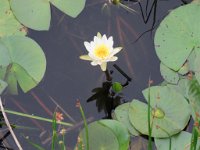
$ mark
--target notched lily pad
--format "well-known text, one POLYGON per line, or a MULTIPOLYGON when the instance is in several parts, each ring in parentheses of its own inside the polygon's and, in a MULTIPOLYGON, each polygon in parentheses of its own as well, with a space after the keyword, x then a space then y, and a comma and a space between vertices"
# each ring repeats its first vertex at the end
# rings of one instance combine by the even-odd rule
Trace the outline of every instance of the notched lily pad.
POLYGON ((1 80, 0 81, 0 95, 3 93, 7 86, 7 83, 1 80))
POLYGON ((160 60, 168 67, 176 71, 178 71, 184 63, 190 54, 193 49, 198 49, 200 45, 199 36, 200 38, 200 27, 199 29, 200 23, 198 19, 197 19, 200 15, 200 5, 195 3, 190 3, 192 4, 185 5, 171 11, 169 15, 162 21, 156 32, 155 37, 155 42, 156 52, 160 60))
POLYGON ((32 29, 39 30, 48 30, 50 25, 51 16, 50 3, 51 3, 59 9, 65 13, 72 17, 76 17, 83 9, 85 5, 85 0, 10 0, 11 7, 13 11, 14 14, 19 21, 26 26, 32 29))
MULTIPOLYGON (((170 136, 176 134, 185 128, 186 124, 187 125, 190 118, 190 114, 191 114, 189 105, 185 98, 181 94, 177 93, 174 89, 170 89, 169 87, 165 86, 155 86, 150 88, 150 95, 151 115, 152 129, 152 136, 161 138, 170 136)), ((147 104, 141 102, 136 100, 133 100, 130 105, 129 112, 129 117, 131 122, 136 129, 143 134, 148 135, 148 131, 147 104)), ((145 95, 146 101, 148 98, 148 93, 149 89, 147 89, 143 91, 144 97, 145 95)))
POLYGON ((10 9, 10 7, 9 0, 0 0, 0 38, 4 36, 17 35, 26 35, 26 30, 23 30, 25 27, 21 25, 15 17, 10 9))
POLYGON ((17 81, 20 86, 25 93, 37 85, 42 79, 44 75, 46 68, 46 59, 44 54, 41 48, 36 42, 31 39, 27 37, 21 36, 9 36, 11 37, 6 37, 1 39, 0 41, 0 45, 2 44, 5 46, 3 47, 0 46, 1 55, 6 56, 7 59, 3 59, 3 61, 0 61, 0 66, 5 66, 5 64, 9 64, 5 67, 1 67, 0 70, 2 80, 5 80, 8 84, 8 91, 12 94, 17 94, 17 81))

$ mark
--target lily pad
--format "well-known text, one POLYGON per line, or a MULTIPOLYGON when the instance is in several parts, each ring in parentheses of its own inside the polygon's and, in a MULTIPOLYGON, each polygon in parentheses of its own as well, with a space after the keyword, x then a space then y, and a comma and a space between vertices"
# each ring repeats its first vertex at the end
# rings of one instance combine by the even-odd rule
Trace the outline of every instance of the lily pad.
POLYGON ((117 120, 125 125, 130 133, 135 136, 138 136, 140 133, 135 129, 131 123, 130 123, 128 114, 129 110, 130 103, 126 103, 121 105, 120 105, 115 109, 114 113, 116 120, 117 120))
MULTIPOLYGON (((190 133, 183 131, 178 134, 171 137, 171 150, 190 150, 191 137, 192 137, 191 133, 190 133)), ((156 143, 157 150, 169 150, 169 142, 170 142, 169 138, 165 138, 161 139, 156 138, 155 141, 155 145, 156 143)), ((199 144, 199 143, 198 141, 197 148, 198 150, 199 144)))
POLYGON ((193 49, 199 49, 200 45, 199 36, 200 38, 200 27, 199 29, 200 23, 198 19, 197 19, 200 15, 200 5, 195 3, 192 3, 187 5, 181 6, 178 8, 170 12, 168 16, 162 21, 159 27, 156 32, 155 37, 155 42, 156 52, 158 56, 162 63, 163 63, 168 67, 176 71, 178 71, 185 62, 188 57, 193 49))
MULTIPOLYGON (((121 150, 128 149, 129 141, 129 136, 128 132, 124 126, 119 122, 114 120, 101 120, 92 123, 88 125, 89 139, 89 149, 102 150, 121 150)), ((87 146, 86 145, 86 139, 85 130, 83 129, 80 133, 80 137, 83 141, 83 145, 87 146)))
POLYGON ((46 61, 45 56, 41 48, 36 42, 31 39, 27 37, 21 36, 12 36, 8 37, 5 37, 0 40, 0 43, 4 45, 3 51, 1 52, 6 52, 1 54, 2 55, 9 55, 5 61, 6 63, 0 61, 2 63, 5 65, 9 62, 9 64, 6 69, 6 73, 4 68, 0 68, 0 72, 3 72, 4 72, 4 76, 1 74, 3 80, 4 78, 7 83, 8 81, 8 89, 11 93, 12 94, 17 94, 17 82, 18 82, 23 91, 26 92, 28 91, 37 85, 42 79, 44 75, 46 68, 46 61))
POLYGON ((178 73, 172 70, 163 64, 161 62, 160 67, 160 71, 162 76, 168 83, 177 84, 178 80, 179 80, 179 76, 178 73))
MULTIPOLYGON (((151 113, 152 131, 152 137, 157 137, 161 138, 168 137, 172 135, 176 134, 185 128, 186 124, 187 125, 190 118, 190 108, 188 103, 184 97, 180 94, 166 86, 155 86, 150 88, 150 97, 151 113)), ((130 105, 129 112, 129 117, 132 124, 137 130, 143 134, 148 135, 148 131, 147 104, 141 102, 136 100, 133 100, 130 105)), ((146 99, 148 99, 148 93, 149 89, 147 89, 143 91, 143 93, 146 99)))
POLYGON ((17 35, 26 35, 26 31, 22 29, 25 28, 18 22, 10 9, 10 7, 9 0, 0 0, 0 38, 4 36, 17 35))
POLYGON ((50 25, 51 16, 50 3, 51 3, 57 7, 59 9, 65 13, 72 17, 76 17, 83 9, 85 5, 85 0, 10 0, 11 7, 13 11, 14 14, 19 21, 26 26, 32 29, 39 30, 48 30, 50 25))

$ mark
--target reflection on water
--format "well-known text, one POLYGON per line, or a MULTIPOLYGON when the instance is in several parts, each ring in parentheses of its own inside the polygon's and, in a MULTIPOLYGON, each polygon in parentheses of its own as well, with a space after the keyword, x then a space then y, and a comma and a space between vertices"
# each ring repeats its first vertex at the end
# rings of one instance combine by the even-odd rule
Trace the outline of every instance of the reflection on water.
MULTIPOLYGON (((148 80, 150 75, 155 84, 159 84, 162 80, 159 69, 159 61, 156 56, 153 43, 153 33, 149 32, 145 34, 136 42, 135 42, 142 33, 152 28, 152 23, 156 27, 169 10, 181 5, 182 2, 178 0, 159 1, 157 7, 156 22, 152 21, 153 15, 145 25, 141 15, 136 14, 132 14, 121 8, 111 5, 110 16, 101 12, 101 9, 106 0, 101 0, 95 1, 91 0, 87 0, 85 9, 77 19, 73 19, 65 15, 52 6, 52 20, 50 30, 46 32, 38 32, 30 30, 28 35, 39 43, 43 49, 47 58, 47 71, 43 80, 38 86, 30 92, 26 94, 21 93, 17 96, 8 97, 5 102, 6 108, 30 114, 33 114, 48 118, 52 118, 52 114, 56 108, 64 114, 64 121, 75 123, 75 127, 67 129, 66 142, 67 146, 72 148, 75 144, 79 130, 83 123, 81 117, 79 110, 75 108, 76 99, 80 99, 82 105, 89 122, 105 117, 104 113, 97 113, 102 110, 106 113, 106 117, 110 117, 112 109, 125 100, 128 101, 134 98, 143 99, 141 91, 147 87, 148 80), (126 83, 127 79, 118 71, 112 66, 114 64, 108 64, 108 68, 114 70, 112 77, 112 81, 108 79, 102 71, 97 67, 93 67, 86 62, 79 59, 80 55, 84 54, 85 50, 83 43, 85 41, 90 41, 97 32, 114 37, 114 46, 117 45, 124 47, 123 52, 118 55, 119 57, 117 64, 125 73, 129 75, 132 80, 127 87, 123 89, 123 95, 112 95, 110 89, 114 80, 122 83, 126 83), (107 101, 116 102, 111 105, 107 101), (107 99, 103 105, 102 99, 107 99), (93 102, 87 103, 87 100, 93 102), (97 110, 95 104, 96 99, 97 110)), ((9 119, 15 124, 23 126, 33 127, 35 129, 21 129, 15 130, 23 147, 29 150, 35 149, 23 138, 28 136, 31 141, 43 145, 46 149, 50 149, 51 137, 51 124, 34 120, 27 119, 17 116, 9 115, 9 119)), ((136 144, 142 142, 140 137, 137 142, 133 144, 132 149, 142 149, 147 146, 136 144)), ((140 12, 138 5, 133 5, 134 10, 140 12)), ((10 138, 7 145, 15 145, 10 138)), ((144 8, 145 1, 141 3, 144 8)))

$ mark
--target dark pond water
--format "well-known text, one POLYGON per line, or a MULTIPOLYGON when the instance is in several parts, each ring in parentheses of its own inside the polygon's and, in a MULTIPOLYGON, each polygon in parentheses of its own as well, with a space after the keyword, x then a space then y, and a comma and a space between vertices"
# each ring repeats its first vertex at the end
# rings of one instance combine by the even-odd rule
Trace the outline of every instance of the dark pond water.
MULTIPOLYGON (((17 96, 13 96, 6 99, 5 104, 6 108, 21 112, 25 112, 29 114, 33 114, 44 117, 51 118, 56 106, 64 110, 64 121, 74 121, 76 125, 75 128, 69 129, 66 135, 66 140, 67 146, 73 148, 76 142, 77 135, 80 127, 82 127, 82 119, 79 111, 75 106, 77 99, 80 99, 82 106, 89 121, 93 121, 104 117, 104 113, 98 113, 95 102, 87 103, 86 101, 92 94, 91 90, 97 87, 101 86, 102 82, 105 81, 105 76, 102 72, 99 67, 92 67, 89 62, 80 60, 79 56, 87 52, 83 44, 84 41, 91 41, 96 33, 100 32, 114 37, 114 46, 123 46, 124 50, 118 54, 119 59, 115 63, 128 75, 133 79, 123 92, 124 99, 128 101, 134 98, 143 99, 141 91, 147 87, 148 80, 150 75, 155 84, 159 84, 162 80, 159 69, 159 61, 155 53, 153 41, 153 34, 150 32, 141 37, 137 42, 134 42, 139 36, 143 32, 151 28, 153 20, 153 15, 147 24, 144 24, 141 15, 133 14, 129 13, 123 9, 115 6, 111 6, 111 15, 109 16, 102 12, 101 9, 105 1, 97 0, 87 0, 86 7, 82 13, 75 19, 68 17, 52 6, 52 20, 50 30, 46 32, 38 32, 29 30, 29 36, 38 42, 44 50, 47 60, 47 70, 43 81, 35 88, 27 94, 21 93, 17 96), (69 114, 73 119, 69 119, 66 114, 69 114)), ((28 136, 30 140, 35 143, 40 144, 47 149, 50 149, 51 129, 51 124, 45 122, 32 120, 12 115, 8 115, 11 122, 18 125, 37 128, 36 130, 24 129, 19 129, 15 130, 24 149, 29 150, 35 149, 24 140, 24 136, 28 136)), ((170 10, 182 4, 181 0, 164 0, 158 2, 157 11, 157 20, 155 27, 170 10)), ((110 62, 108 68, 114 71, 112 80, 124 83, 127 80, 111 65, 115 64, 110 62)), ((135 139, 138 144, 134 144, 133 149, 142 149, 141 144, 141 139, 135 139)), ((7 142, 11 147, 15 147, 11 137, 7 142)), ((138 5, 133 6, 139 13, 138 5)))

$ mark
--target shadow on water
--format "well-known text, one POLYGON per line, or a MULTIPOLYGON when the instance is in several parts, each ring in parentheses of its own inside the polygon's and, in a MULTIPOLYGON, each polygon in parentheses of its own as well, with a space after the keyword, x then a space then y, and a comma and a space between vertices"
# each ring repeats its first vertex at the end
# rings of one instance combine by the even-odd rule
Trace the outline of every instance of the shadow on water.
MULTIPOLYGON (((83 125, 82 119, 79 111, 75 106, 76 100, 80 99, 86 115, 89 122, 105 117, 110 118, 113 109, 118 105, 134 98, 143 99, 141 91, 147 87, 148 80, 150 75, 155 84, 159 84, 162 80, 159 69, 159 61, 155 53, 153 41, 153 35, 154 31, 147 33, 140 37, 141 34, 150 29, 156 28, 168 11, 182 4, 181 0, 177 0, 159 1, 156 12, 156 20, 154 20, 154 15, 149 16, 148 22, 143 20, 141 14, 132 14, 121 8, 113 5, 108 5, 110 16, 102 12, 102 6, 108 1, 104 0, 92 1, 94 0, 87 0, 86 7, 82 13, 75 19, 68 17, 52 6, 52 20, 50 30, 46 32, 40 32, 29 30, 29 36, 36 40, 44 50, 47 60, 47 70, 43 81, 29 93, 25 94, 21 92, 18 96, 7 97, 5 103, 6 108, 17 111, 49 118, 51 118, 55 108, 64 114, 64 121, 74 123, 75 127, 67 128, 66 141, 67 146, 73 148, 76 142, 77 136, 80 129, 83 125), (132 81, 130 83, 129 79, 112 64, 108 64, 109 71, 105 74, 101 71, 99 67, 93 67, 87 62, 80 60, 78 57, 86 52, 83 41, 91 41, 93 37, 98 32, 114 37, 114 46, 121 46, 124 48, 122 52, 118 54, 119 59, 116 63, 132 81), (114 81, 124 84, 123 93, 118 94, 112 91, 112 86, 114 81)), ((46 149, 50 149, 51 137, 51 124, 47 123, 11 115, 8 116, 13 124, 30 127, 34 129, 21 129, 15 130, 23 147, 29 150, 34 149, 25 139, 25 137, 36 143, 43 145, 46 149)), ((138 137, 132 145, 133 150, 146 149, 145 141, 138 137)), ((140 8, 134 4, 133 6, 136 11, 140 13, 140 8)), ((14 145, 13 141, 10 139, 7 141, 10 146, 14 145)), ((145 8, 145 2, 141 1, 141 7, 145 8)), ((131 1, 128 5, 131 7, 131 1)))

